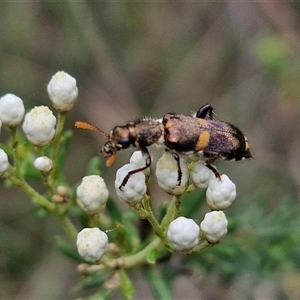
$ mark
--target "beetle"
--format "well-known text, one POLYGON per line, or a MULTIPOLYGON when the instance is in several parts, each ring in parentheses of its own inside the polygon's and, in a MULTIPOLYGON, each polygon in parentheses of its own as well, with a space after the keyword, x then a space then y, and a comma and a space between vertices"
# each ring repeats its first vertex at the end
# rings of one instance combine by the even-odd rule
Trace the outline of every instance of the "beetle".
POLYGON ((107 159, 106 164, 109 168, 115 160, 117 152, 132 146, 140 149, 145 161, 145 166, 133 170, 128 173, 123 180, 119 188, 124 187, 131 175, 144 170, 151 165, 151 157, 147 148, 154 144, 163 146, 174 158, 177 162, 178 168, 178 185, 180 185, 181 179, 181 170, 179 160, 180 155, 188 156, 194 159, 199 159, 204 160, 207 167, 213 171, 216 177, 220 179, 220 175, 217 171, 211 164, 218 159, 229 160, 239 160, 251 158, 252 156, 249 143, 247 138, 239 128, 229 123, 215 119, 213 115, 213 107, 209 104, 205 104, 196 112, 195 116, 188 116, 176 113, 168 113, 164 115, 162 119, 155 119, 145 118, 140 120, 132 121, 124 125, 117 126, 108 134, 97 127, 85 122, 77 121, 74 125, 79 128, 97 131, 106 137, 107 141, 101 149, 101 151, 107 159))

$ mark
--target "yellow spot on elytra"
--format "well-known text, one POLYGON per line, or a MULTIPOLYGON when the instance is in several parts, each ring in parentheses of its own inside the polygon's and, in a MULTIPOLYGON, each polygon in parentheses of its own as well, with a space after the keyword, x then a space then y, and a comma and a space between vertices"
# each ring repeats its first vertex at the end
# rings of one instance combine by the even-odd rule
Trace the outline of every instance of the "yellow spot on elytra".
POLYGON ((207 125, 207 121, 205 119, 197 118, 197 120, 200 125, 200 126, 204 128, 203 132, 200 134, 196 145, 196 149, 194 150, 198 151, 202 150, 207 146, 209 142, 210 136, 209 132, 204 129, 208 126, 207 125))
POLYGON ((197 118, 197 120, 200 125, 200 126, 207 127, 207 121, 205 119, 197 118))
POLYGON ((166 129, 170 129, 168 128, 172 127, 172 123, 168 121, 164 126, 166 129))
POLYGON ((203 131, 199 136, 196 146, 196 149, 194 150, 198 151, 203 150, 208 145, 210 137, 210 135, 208 131, 203 131))

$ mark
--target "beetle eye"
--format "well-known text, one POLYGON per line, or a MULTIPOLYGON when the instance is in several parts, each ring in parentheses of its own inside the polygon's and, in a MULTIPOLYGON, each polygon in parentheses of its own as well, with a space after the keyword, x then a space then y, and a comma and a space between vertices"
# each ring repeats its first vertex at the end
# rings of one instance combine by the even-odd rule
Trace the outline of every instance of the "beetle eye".
POLYGON ((119 149, 118 150, 127 148, 131 145, 130 132, 127 125, 124 126, 119 126, 115 127, 111 135, 112 135, 112 138, 119 149))
POLYGON ((122 138, 122 140, 120 140, 119 144, 123 145, 122 146, 122 148, 128 148, 131 144, 130 139, 128 138, 122 138))

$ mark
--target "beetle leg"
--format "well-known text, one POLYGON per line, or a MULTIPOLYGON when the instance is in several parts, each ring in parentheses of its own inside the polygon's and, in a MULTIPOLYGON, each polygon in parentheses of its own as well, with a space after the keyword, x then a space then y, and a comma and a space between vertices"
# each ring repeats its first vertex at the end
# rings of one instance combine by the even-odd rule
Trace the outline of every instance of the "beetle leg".
POLYGON ((180 186, 181 184, 182 175, 182 171, 180 165, 180 159, 179 155, 175 152, 170 150, 165 150, 176 160, 177 164, 178 172, 177 185, 180 186))
POLYGON ((141 150, 143 157, 145 160, 145 166, 140 168, 139 168, 129 171, 123 180, 119 188, 121 191, 121 188, 125 186, 129 179, 131 175, 135 174, 136 173, 140 172, 150 167, 151 163, 151 157, 147 148, 143 148, 139 149, 141 150))
POLYGON ((221 180, 220 174, 219 173, 213 166, 208 163, 205 163, 205 166, 212 171, 218 180, 221 180))

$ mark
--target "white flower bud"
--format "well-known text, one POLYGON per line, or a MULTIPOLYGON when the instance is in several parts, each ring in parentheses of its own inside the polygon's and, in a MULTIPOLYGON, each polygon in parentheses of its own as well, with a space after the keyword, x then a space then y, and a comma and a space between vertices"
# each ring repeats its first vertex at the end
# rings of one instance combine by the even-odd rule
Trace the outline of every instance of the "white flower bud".
POLYGON ((0 98, 0 118, 3 124, 13 128, 14 127, 18 126, 22 120, 24 116, 25 110, 23 102, 20 98, 12 94, 6 94, 0 98))
POLYGON ((126 164, 119 169, 116 174, 115 186, 116 192, 118 196, 122 201, 133 204, 140 202, 146 193, 147 188, 145 182, 145 176, 143 172, 138 172, 131 175, 125 185, 119 188, 121 185, 124 179, 127 175, 129 171, 139 169, 135 164, 126 164))
POLYGON ((224 210, 230 207, 235 199, 236 197, 236 188, 234 183, 229 179, 227 175, 223 174, 221 176, 221 181, 217 178, 210 180, 207 191, 206 192, 206 199, 208 206, 212 209, 220 210, 224 210))
POLYGON ((0 176, 3 175, 4 171, 5 173, 9 167, 8 157, 6 153, 5 154, 4 150, 0 149, 0 176))
POLYGON ((203 221, 200 223, 201 233, 206 237, 207 241, 212 242, 210 243, 215 243, 221 240, 222 237, 226 235, 228 222, 226 218, 226 216, 223 211, 213 211, 206 213, 206 214, 203 221))
POLYGON ((105 208, 106 203, 108 199, 109 193, 103 178, 97 175, 92 175, 84 177, 81 183, 77 188, 77 202, 80 207, 87 213, 91 215, 99 213, 105 208))
POLYGON ((172 195, 178 195, 183 194, 187 187, 189 175, 188 169, 185 161, 181 157, 179 162, 182 174, 181 179, 181 183, 182 184, 178 185, 178 163, 171 154, 166 152, 162 156, 158 161, 156 167, 156 174, 159 186, 166 192, 172 195))
MULTIPOLYGON (((134 164, 139 168, 145 167, 146 163, 145 159, 142 154, 142 151, 138 150, 140 151, 134 151, 130 159, 130 164, 134 164)), ((145 175, 145 176, 149 176, 150 174, 150 167, 149 167, 142 171, 145 175)))
POLYGON ((92 228, 86 228, 79 232, 77 236, 77 246, 78 252, 86 261, 90 261, 96 263, 98 263, 100 259, 104 254, 106 252, 106 248, 108 244, 108 239, 107 234, 96 227, 92 228))
POLYGON ((206 166, 205 165, 202 161, 199 161, 195 163, 193 169, 190 174, 191 176, 192 182, 193 180, 194 185, 200 188, 206 189, 208 186, 210 180, 215 178, 215 174, 206 166))
POLYGON ((34 162, 34 167, 39 170, 46 173, 50 172, 52 170, 53 166, 52 160, 46 156, 41 156, 43 157, 38 157, 34 162))
POLYGON ((200 228, 199 227, 195 221, 191 219, 183 217, 178 217, 178 218, 172 221, 169 226, 167 233, 167 237, 172 244, 175 249, 180 250, 186 250, 190 249, 194 247, 198 244, 200 228))
POLYGON ((43 146, 49 143, 53 139, 55 132, 56 119, 52 112, 48 107, 44 106, 40 106, 33 108, 30 112, 26 114, 24 122, 22 127, 25 134, 28 140, 33 144, 37 146, 43 146))
POLYGON ((51 100, 54 107, 58 110, 62 112, 66 112, 70 110, 74 107, 78 94, 78 89, 76 85, 76 79, 71 76, 67 73, 62 71, 58 71, 52 78, 49 83, 47 87, 48 94, 51 100))

